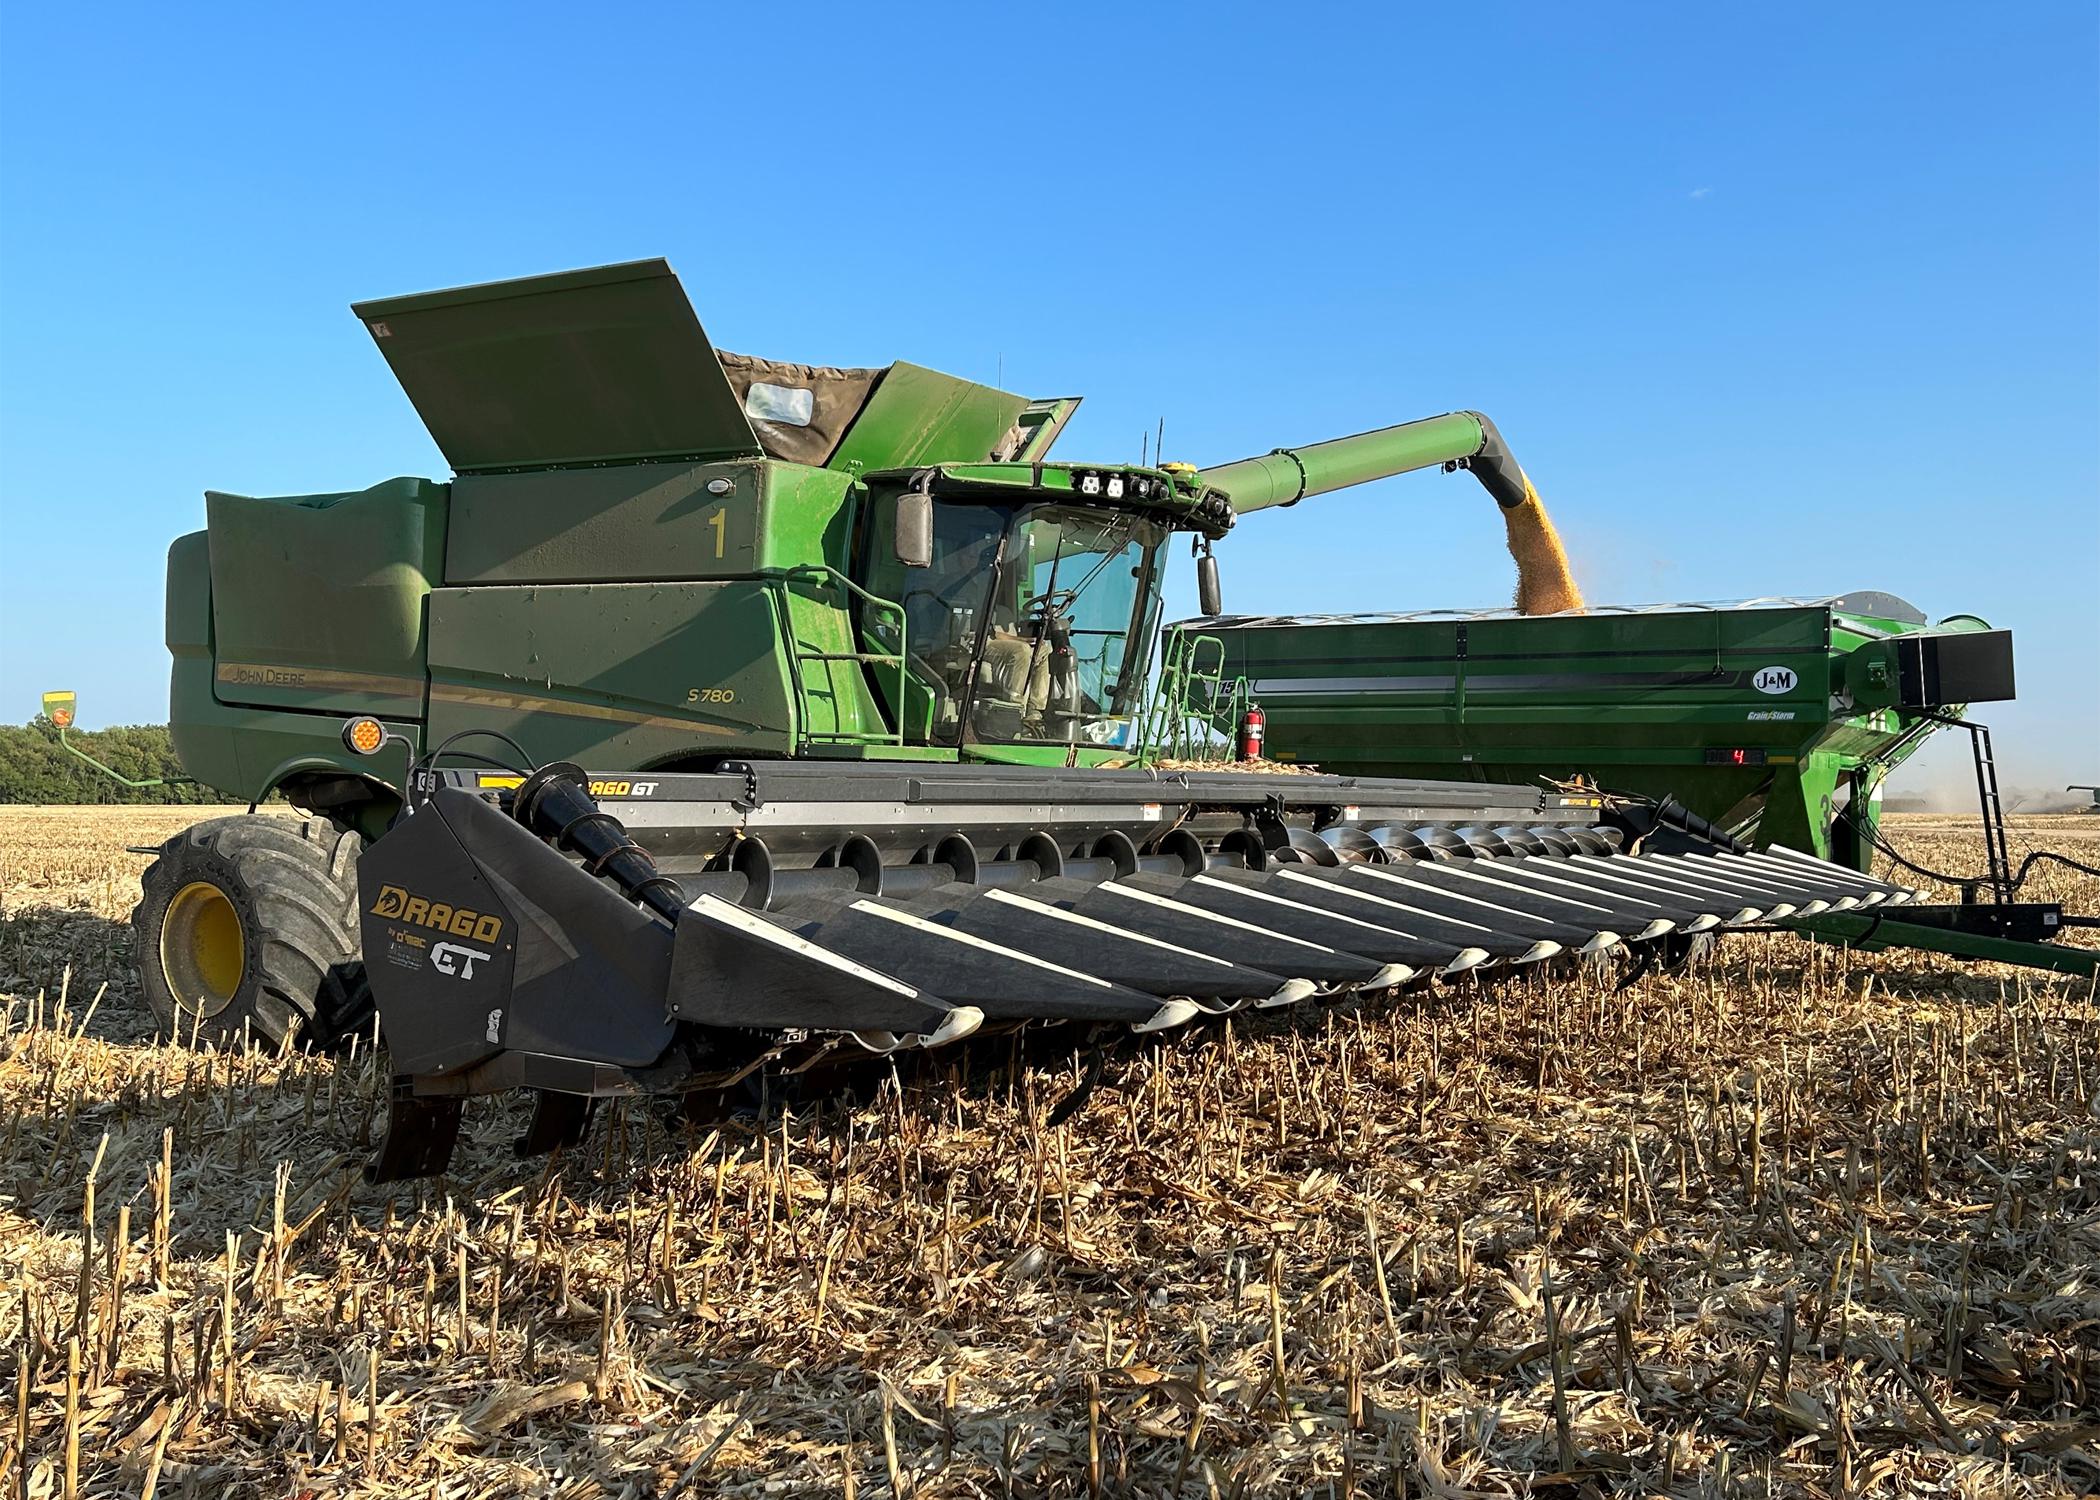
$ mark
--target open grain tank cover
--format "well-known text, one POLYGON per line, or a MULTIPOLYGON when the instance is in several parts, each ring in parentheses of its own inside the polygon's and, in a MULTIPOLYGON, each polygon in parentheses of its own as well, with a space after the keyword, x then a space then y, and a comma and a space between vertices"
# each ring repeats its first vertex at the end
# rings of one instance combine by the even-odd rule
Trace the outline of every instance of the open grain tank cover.
POLYGON ((874 368, 835 368, 773 361, 719 350, 720 363, 750 425, 770 457, 817 467, 827 463, 885 372, 874 368))
POLYGON ((761 456, 762 444, 676 276, 664 260, 656 259, 353 304, 444 456, 459 473, 675 458, 718 459, 761 456))

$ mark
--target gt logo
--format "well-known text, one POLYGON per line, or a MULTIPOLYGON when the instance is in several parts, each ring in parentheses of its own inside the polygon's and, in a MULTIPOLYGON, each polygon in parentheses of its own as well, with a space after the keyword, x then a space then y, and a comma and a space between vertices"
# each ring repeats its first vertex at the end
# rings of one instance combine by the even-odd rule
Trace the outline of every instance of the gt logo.
POLYGON ((471 979, 474 975, 474 962, 489 960, 491 956, 488 952, 472 949, 454 943, 442 942, 435 945, 431 951, 432 966, 439 972, 449 977, 471 979))

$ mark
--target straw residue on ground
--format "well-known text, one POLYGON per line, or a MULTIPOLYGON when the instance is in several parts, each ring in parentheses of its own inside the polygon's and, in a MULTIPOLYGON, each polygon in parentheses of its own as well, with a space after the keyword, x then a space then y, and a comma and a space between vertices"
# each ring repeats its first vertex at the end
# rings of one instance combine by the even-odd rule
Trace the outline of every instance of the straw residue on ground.
MULTIPOLYGON (((360 1183, 383 1083, 368 1046, 340 1058, 201 1053, 155 1043, 125 964, 141 844, 179 829, 189 810, 108 809, 0 816, 0 1402, 0 1484, 34 1495, 689 1496, 712 1495, 2053 1495, 2087 1491, 2100 1473, 2100 1287, 2100 1017, 2089 984, 1912 956, 1858 957, 1773 936, 1737 940, 1703 973, 1647 976, 1622 993, 1583 973, 1213 1028, 1133 1061, 1062 1127, 1045 1117, 1077 1075, 1068 1061, 865 1079, 858 1098, 692 1128, 638 1105, 606 1115, 584 1148, 557 1162, 513 1159, 518 1106, 478 1106, 451 1179, 390 1191, 360 1183)), ((1895 835, 1928 864, 1974 864, 1979 853, 1953 824, 1901 820, 1895 835)), ((2017 837, 2100 853, 2100 820, 2020 820, 2017 837)), ((2100 909, 2100 883, 2048 872, 2032 890, 2100 909)))

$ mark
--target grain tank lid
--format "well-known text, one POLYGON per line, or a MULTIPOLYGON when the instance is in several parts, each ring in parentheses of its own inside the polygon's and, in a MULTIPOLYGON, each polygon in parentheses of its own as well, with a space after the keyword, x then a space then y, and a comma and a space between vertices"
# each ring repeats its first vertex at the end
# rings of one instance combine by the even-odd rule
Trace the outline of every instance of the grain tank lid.
POLYGON ((886 370, 874 368, 837 368, 775 361, 717 350, 721 366, 750 426, 769 457, 814 466, 825 466, 864 407, 886 370))
POLYGON ((678 458, 717 459, 759 456, 764 451, 677 277, 665 261, 657 259, 353 304, 443 454, 457 472, 542 468, 579 464, 678 458))

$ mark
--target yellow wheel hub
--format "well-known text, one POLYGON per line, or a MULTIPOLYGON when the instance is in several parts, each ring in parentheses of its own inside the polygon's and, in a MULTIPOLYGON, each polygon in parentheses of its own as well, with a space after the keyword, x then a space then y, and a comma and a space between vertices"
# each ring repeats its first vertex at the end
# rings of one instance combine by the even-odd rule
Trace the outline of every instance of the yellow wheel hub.
POLYGON ((160 937, 160 955, 164 975, 175 1002, 184 1011, 208 1018, 222 1010, 236 994, 245 970, 245 935, 239 914, 225 893, 215 884, 198 880, 183 887, 168 905, 160 937))

